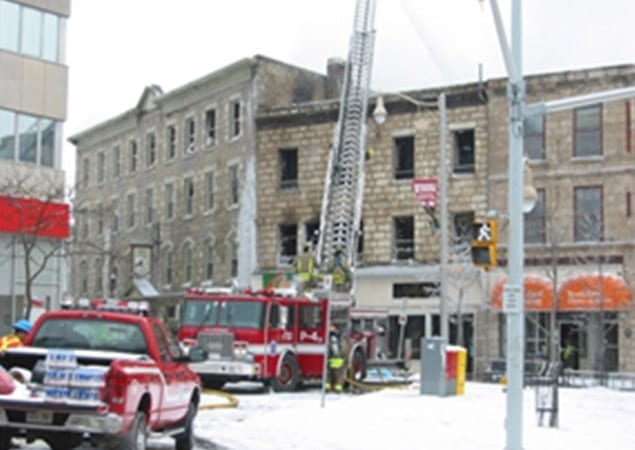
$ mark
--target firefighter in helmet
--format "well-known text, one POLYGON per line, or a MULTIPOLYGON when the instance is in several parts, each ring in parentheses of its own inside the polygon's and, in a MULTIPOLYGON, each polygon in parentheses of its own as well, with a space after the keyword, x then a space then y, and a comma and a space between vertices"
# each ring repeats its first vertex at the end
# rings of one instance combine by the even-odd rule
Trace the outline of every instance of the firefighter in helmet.
POLYGON ((332 263, 329 271, 332 276, 332 280, 335 290, 339 292, 345 292, 350 288, 351 274, 348 264, 344 256, 342 248, 338 247, 335 251, 332 263))
POLYGON ((310 288, 314 287, 315 279, 316 260, 312 251, 310 242, 306 242, 303 247, 303 252, 296 260, 294 264, 294 269, 297 276, 302 285, 302 289, 310 288))
POLYGON ((31 323, 25 319, 21 319, 13 324, 13 332, 1 338, 0 339, 0 352, 2 352, 9 348, 19 347, 24 345, 24 341, 26 337, 31 330, 31 323))
POLYGON ((344 337, 342 336, 340 328, 335 324, 331 324, 328 343, 328 357, 327 364, 328 370, 327 383, 326 387, 327 391, 332 391, 339 393, 343 391, 344 381, 346 369, 346 345, 344 337))

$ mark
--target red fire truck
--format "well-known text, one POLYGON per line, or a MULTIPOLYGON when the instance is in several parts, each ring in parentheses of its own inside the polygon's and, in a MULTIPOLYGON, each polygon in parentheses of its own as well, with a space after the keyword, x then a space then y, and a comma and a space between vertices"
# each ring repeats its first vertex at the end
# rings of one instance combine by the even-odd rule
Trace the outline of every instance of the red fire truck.
POLYGON ((313 293, 313 298, 297 295, 291 290, 247 290, 236 292, 226 289, 214 290, 188 289, 182 303, 179 338, 187 347, 200 346, 208 353, 207 361, 190 363, 190 368, 200 375, 203 384, 208 387, 219 389, 227 382, 252 380, 264 382, 276 391, 294 391, 303 381, 316 380, 322 377, 329 323, 339 323, 347 330, 351 345, 348 357, 349 376, 359 381, 365 377, 367 360, 376 354, 375 333, 367 331, 351 332, 348 323, 350 316, 350 297, 333 293, 313 293))

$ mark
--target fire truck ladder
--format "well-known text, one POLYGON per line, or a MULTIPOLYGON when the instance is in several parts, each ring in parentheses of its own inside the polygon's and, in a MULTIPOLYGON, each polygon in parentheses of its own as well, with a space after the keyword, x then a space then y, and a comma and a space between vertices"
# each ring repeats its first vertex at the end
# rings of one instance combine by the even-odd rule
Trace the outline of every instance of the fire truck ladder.
POLYGON ((336 249, 340 248, 353 269, 359 235, 364 184, 364 171, 366 140, 366 123, 374 41, 375 0, 357 0, 353 34, 351 38, 349 52, 341 95, 339 116, 328 161, 322 204, 319 240, 316 255, 320 268, 324 271, 326 262, 332 258, 336 249))

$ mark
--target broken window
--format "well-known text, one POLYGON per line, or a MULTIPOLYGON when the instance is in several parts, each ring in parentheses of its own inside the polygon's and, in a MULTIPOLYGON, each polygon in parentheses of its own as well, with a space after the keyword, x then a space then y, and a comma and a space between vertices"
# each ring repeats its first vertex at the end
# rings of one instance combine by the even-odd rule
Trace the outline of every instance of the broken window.
POLYGON ((297 224, 281 224, 279 227, 279 240, 280 244, 279 251, 279 264, 284 265, 291 265, 297 255, 297 224))
POLYGON ((412 259, 414 256, 414 220, 413 216, 401 216, 393 218, 393 243, 394 259, 399 260, 403 260, 412 259))
POLYGON ((470 248, 472 244, 473 232, 473 226, 475 218, 473 211, 455 212, 453 219, 453 225, 454 229, 453 240, 454 248, 458 251, 466 250, 470 248))

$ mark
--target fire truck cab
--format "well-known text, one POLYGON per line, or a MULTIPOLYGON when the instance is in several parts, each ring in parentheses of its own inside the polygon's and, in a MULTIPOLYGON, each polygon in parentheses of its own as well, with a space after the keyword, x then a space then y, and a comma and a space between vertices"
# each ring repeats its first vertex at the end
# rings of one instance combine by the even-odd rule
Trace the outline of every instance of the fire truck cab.
MULTIPOLYGON (((205 290, 201 289, 188 289, 182 302, 179 339, 186 347, 201 349, 208 355, 204 361, 190 364, 190 368, 200 375, 202 382, 207 388, 220 389, 226 382, 245 381, 259 381, 271 386, 276 391, 294 391, 302 382, 322 379, 329 323, 338 322, 346 326, 349 317, 350 301, 342 296, 316 294, 312 297, 297 295, 294 290, 269 289, 234 292, 228 289, 205 290)), ((364 379, 369 351, 375 351, 372 333, 350 333, 349 375, 359 380, 364 379)))

